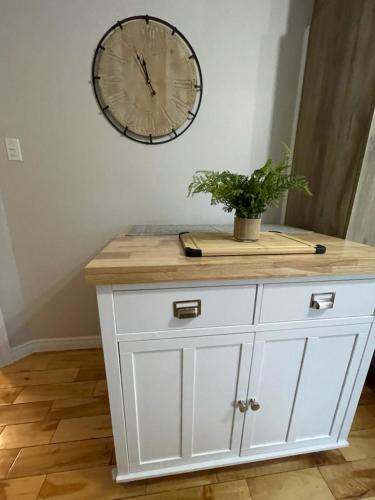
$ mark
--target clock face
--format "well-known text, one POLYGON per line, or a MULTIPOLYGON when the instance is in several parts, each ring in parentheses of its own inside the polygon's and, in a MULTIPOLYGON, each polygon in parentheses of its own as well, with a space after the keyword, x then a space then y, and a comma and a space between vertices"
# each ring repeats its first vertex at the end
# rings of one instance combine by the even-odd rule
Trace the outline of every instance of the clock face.
POLYGON ((196 55, 189 42, 176 28, 162 20, 149 16, 136 16, 119 22, 110 28, 100 41, 95 53, 92 69, 92 79, 95 95, 102 111, 113 126, 128 138, 148 144, 155 144, 167 142, 179 136, 191 125, 198 111, 202 94, 202 79, 200 67, 196 55))

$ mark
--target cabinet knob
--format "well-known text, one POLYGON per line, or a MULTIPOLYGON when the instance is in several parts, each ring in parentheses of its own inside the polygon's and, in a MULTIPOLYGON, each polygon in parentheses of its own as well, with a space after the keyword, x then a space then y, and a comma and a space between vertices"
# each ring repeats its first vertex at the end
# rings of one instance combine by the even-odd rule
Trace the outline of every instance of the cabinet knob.
POLYGON ((251 408, 251 410, 256 411, 260 409, 260 404, 256 400, 252 398, 252 399, 249 400, 249 404, 251 408))
POLYGON ((250 407, 252 411, 256 411, 260 409, 260 404, 254 399, 252 398, 248 400, 239 400, 237 403, 238 408, 241 413, 245 413, 249 408, 250 407))
POLYGON ((201 313, 201 300, 190 300, 188 301, 177 301, 173 302, 173 307, 174 317, 181 319, 186 319, 199 317, 201 313))
POLYGON ((241 413, 245 413, 248 409, 249 405, 248 401, 240 400, 237 403, 238 408, 241 413))

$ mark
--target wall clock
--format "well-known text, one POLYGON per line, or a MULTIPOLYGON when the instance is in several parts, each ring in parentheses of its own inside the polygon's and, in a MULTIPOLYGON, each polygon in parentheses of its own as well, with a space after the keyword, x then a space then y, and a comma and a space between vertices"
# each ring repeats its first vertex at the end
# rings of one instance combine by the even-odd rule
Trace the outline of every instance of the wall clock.
POLYGON ((201 69, 196 55, 189 41, 172 24, 155 17, 146 15, 130 17, 116 23, 103 35, 96 49, 92 66, 92 84, 97 101, 105 117, 120 133, 132 140, 150 145, 165 143, 177 138, 191 126, 198 112, 202 97, 202 78, 201 69))

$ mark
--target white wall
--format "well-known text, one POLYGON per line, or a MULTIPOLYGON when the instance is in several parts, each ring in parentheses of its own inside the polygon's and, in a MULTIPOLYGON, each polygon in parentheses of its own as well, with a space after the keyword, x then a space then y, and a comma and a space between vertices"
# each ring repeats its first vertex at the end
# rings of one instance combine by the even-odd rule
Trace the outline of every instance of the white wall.
MULTIPOLYGON (((15 345, 20 344, 29 337, 29 332, 26 324, 24 315, 25 307, 23 300, 22 291, 17 266, 14 255, 3 203, 0 193, 0 350, 1 352, 1 339, 4 335, 4 331, 5 323, 8 337, 11 338, 15 345)), ((0 352, 0 363, 3 354, 0 352)))
MULTIPOLYGON (((87 335, 98 333, 94 290, 84 283, 81 271, 86 262, 116 233, 133 223, 217 223, 230 221, 232 217, 210 206, 206 197, 186 198, 186 189, 196 169, 229 169, 248 173, 262 164, 269 155, 278 156, 281 151, 280 141, 290 142, 293 119, 296 109, 296 94, 304 31, 311 18, 312 0, 194 0, 0 0, 0 72, 2 76, 0 98, 0 137, 19 137, 23 149, 24 163, 7 162, 4 147, 0 151, 0 185, 29 326, 34 338, 87 335), (199 115, 187 133, 169 144, 151 147, 134 143, 120 136, 99 113, 89 83, 93 50, 104 31, 118 19, 145 13, 163 18, 175 25, 188 37, 199 57, 204 77, 204 95, 199 115)), ((278 221, 281 214, 277 211, 268 216, 268 221, 278 221)), ((14 337, 13 344, 26 340, 14 337)))

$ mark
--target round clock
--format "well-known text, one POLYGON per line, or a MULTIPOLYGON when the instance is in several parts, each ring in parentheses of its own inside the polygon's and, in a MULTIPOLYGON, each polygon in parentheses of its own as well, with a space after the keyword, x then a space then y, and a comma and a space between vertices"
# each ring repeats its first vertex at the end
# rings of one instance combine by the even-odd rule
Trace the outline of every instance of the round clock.
POLYGON ((176 138, 189 128, 196 116, 200 106, 202 95, 202 74, 196 54, 187 39, 172 25, 160 19, 146 15, 130 17, 116 23, 103 35, 96 49, 92 66, 92 80, 94 92, 98 103, 104 115, 113 126, 126 137, 135 141, 147 144, 158 144, 168 142, 176 138))

